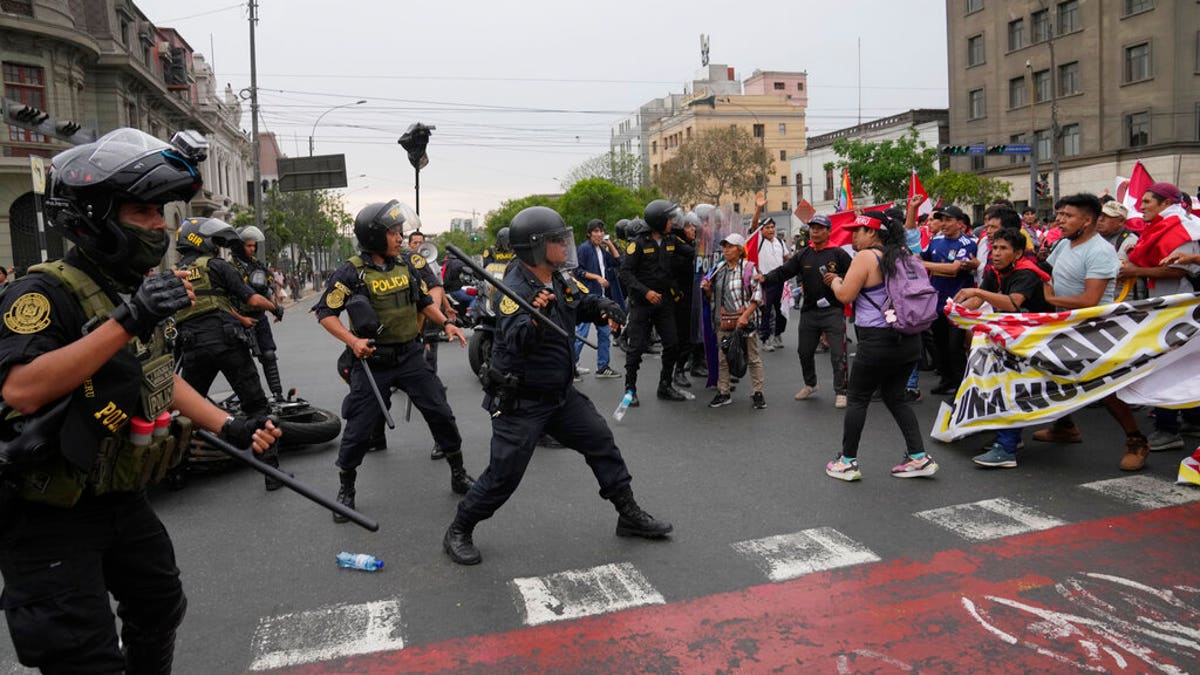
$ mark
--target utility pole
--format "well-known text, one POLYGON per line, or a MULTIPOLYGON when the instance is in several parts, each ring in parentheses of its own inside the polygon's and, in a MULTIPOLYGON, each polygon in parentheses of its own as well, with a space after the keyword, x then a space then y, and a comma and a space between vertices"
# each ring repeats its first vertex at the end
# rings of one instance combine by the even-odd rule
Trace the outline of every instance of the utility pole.
POLYGON ((1029 139, 1031 144, 1030 165, 1030 189, 1029 206, 1036 211, 1038 207, 1037 188, 1039 177, 1038 172, 1036 130, 1035 93, 1036 92, 1031 61, 1027 59, 1026 66, 1029 76, 1029 82, 1030 134, 1029 139))
POLYGON ((255 212, 254 224, 262 231, 263 223, 263 216, 259 134, 258 119, 259 108, 258 101, 256 59, 255 27, 258 19, 257 12, 257 0, 248 0, 249 13, 251 88, 251 107, 253 144, 253 200, 255 212))
POLYGON ((1051 98, 1051 154, 1053 178, 1052 198, 1056 204, 1060 195, 1059 180, 1059 151, 1061 131, 1058 121, 1057 88, 1057 81, 1058 77, 1054 47, 1055 33, 1055 28, 1052 22, 1049 43, 1051 98))

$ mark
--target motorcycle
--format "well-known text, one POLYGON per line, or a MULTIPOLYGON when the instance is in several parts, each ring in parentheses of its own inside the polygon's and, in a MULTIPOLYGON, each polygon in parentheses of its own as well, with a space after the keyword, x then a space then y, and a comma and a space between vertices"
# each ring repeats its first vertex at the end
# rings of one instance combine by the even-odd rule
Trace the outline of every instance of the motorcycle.
POLYGON ((481 279, 472 279, 473 285, 466 292, 476 298, 468 317, 473 330, 468 343, 468 358, 470 369, 480 380, 489 367, 496 326, 495 301, 497 303, 496 294, 487 282, 481 279))

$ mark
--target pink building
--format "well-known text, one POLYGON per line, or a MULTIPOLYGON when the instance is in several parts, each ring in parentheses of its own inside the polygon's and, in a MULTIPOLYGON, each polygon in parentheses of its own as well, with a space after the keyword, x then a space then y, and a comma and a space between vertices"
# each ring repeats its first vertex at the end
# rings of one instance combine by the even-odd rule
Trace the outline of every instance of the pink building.
POLYGON ((743 94, 747 96, 760 95, 785 95, 791 104, 807 108, 807 72, 771 71, 755 70, 750 78, 743 82, 743 94))

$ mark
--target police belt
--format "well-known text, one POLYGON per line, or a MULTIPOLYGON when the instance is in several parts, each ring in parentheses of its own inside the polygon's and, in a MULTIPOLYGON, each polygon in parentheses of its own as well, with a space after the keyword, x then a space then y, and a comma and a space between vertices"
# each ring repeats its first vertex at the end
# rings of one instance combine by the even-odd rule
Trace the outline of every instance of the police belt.
POLYGON ((557 404, 562 402, 566 397, 566 389, 556 391, 540 390, 532 390, 519 387, 512 391, 512 395, 516 398, 546 404, 557 404))
POLYGON ((375 351, 370 358, 373 362, 395 362, 399 360, 402 355, 420 348, 422 344, 422 340, 418 337, 404 342, 396 343, 391 343, 384 345, 377 345, 375 351))

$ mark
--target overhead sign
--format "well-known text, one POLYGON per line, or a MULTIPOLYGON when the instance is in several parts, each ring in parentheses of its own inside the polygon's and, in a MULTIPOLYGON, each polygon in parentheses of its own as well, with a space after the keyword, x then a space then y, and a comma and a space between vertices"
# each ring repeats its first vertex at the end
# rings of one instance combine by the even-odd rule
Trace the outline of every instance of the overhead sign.
POLYGON ((347 187, 345 156, 341 154, 294 158, 278 158, 277 165, 279 174, 278 189, 283 192, 303 191, 347 187))
POLYGON ((46 172, 44 158, 39 156, 29 156, 33 192, 38 195, 44 195, 46 186, 46 172))

